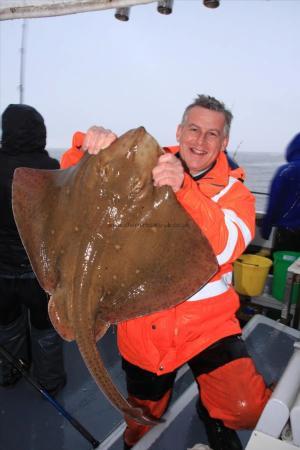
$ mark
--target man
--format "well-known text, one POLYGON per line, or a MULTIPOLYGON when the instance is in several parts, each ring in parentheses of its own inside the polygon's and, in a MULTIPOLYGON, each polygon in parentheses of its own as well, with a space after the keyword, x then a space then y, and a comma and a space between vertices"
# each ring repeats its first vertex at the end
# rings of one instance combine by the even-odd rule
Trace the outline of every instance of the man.
MULTIPOLYGON (((254 236, 255 220, 255 203, 253 195, 239 180, 243 175, 242 169, 230 169, 225 153, 228 142, 232 115, 221 102, 212 97, 201 95, 185 109, 181 124, 177 128, 176 136, 179 146, 165 149, 166 153, 159 158, 157 166, 153 170, 153 182, 156 187, 170 185, 178 200, 199 226, 208 239, 216 255, 219 265, 218 273, 198 292, 186 301, 170 309, 139 318, 123 322, 118 325, 118 344, 127 378, 127 386, 130 403, 148 408, 153 416, 161 417, 168 405, 177 369, 184 363, 188 363, 199 386, 198 412, 205 426, 211 448, 217 450, 243 449, 235 430, 242 428, 253 428, 271 392, 266 387, 262 377, 258 374, 241 338, 241 329, 235 314, 239 306, 239 299, 231 284, 233 261, 239 257, 254 236)), ((88 131, 82 147, 94 154, 106 147, 116 139, 116 135, 109 130, 93 127, 88 131)), ((124 434, 124 448, 129 449, 148 431, 148 427, 127 418, 127 427, 124 434)))
MULTIPOLYGON (((14 170, 18 167, 27 167, 43 169, 59 169, 58 161, 50 157, 45 149, 46 141, 46 129, 43 117, 36 109, 28 105, 11 104, 4 111, 2 117, 2 145, 0 149, 0 344, 17 358, 21 358, 28 362, 30 353, 32 357, 34 375, 38 382, 54 396, 66 383, 66 377, 63 360, 62 341, 54 329, 48 317, 48 296, 39 285, 19 236, 14 219, 11 203, 12 193, 12 182, 14 170), (30 312, 30 327, 28 321, 28 312, 30 312), (29 334, 31 349, 28 341, 29 334)), ((0 386, 6 386, 13 385, 21 376, 4 358, 0 356, 0 386)))

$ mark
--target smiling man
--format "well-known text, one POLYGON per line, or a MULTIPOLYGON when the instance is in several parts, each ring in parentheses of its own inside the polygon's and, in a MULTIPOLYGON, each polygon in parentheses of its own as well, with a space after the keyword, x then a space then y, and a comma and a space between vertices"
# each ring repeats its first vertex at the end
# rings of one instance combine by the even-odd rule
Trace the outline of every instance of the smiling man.
MULTIPOLYGON (((126 374, 129 400, 132 404, 144 406, 155 417, 162 416, 168 405, 177 371, 184 363, 188 364, 199 387, 199 400, 197 409, 206 429, 210 446, 213 450, 234 450, 243 449, 235 430, 254 427, 271 393, 260 374, 258 374, 241 338, 241 329, 235 314, 239 307, 239 298, 232 285, 232 263, 240 256, 254 236, 255 224, 255 198, 240 180, 245 176, 241 168, 231 169, 225 151, 228 143, 232 114, 223 103, 210 96, 199 95, 195 101, 186 108, 176 134, 179 146, 166 148, 166 153, 159 158, 157 166, 153 170, 153 182, 156 187, 167 185, 171 186, 179 202, 191 216, 209 240, 219 264, 219 270, 208 283, 190 298, 170 309, 118 324, 118 346, 123 359, 123 368, 126 374)), ((116 135, 109 130, 93 126, 87 133, 82 147, 95 154, 116 139, 116 135)), ((150 428, 128 419, 124 437, 124 449, 131 448, 150 428)))
MULTIPOLYGON (((182 122, 177 129, 176 137, 180 145, 180 153, 183 159, 189 168, 190 172, 193 176, 204 170, 211 167, 215 161, 220 151, 225 151, 229 139, 228 135, 232 116, 230 112, 226 111, 226 113, 208 109, 202 106, 190 106, 185 113, 182 122)), ((210 103, 214 104, 211 98, 210 103)))

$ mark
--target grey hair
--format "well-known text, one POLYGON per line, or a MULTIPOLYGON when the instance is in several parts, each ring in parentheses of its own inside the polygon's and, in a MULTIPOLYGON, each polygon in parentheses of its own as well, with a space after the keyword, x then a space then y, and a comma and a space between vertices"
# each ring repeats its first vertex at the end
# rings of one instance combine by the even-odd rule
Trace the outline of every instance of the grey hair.
POLYGON ((198 95, 196 99, 191 104, 187 106, 184 112, 182 119, 181 124, 184 124, 186 120, 188 112, 194 107, 199 106, 211 110, 223 113, 225 120, 224 132, 227 137, 229 134, 232 118, 233 120, 233 115, 229 109, 227 109, 224 103, 211 96, 203 95, 198 95))

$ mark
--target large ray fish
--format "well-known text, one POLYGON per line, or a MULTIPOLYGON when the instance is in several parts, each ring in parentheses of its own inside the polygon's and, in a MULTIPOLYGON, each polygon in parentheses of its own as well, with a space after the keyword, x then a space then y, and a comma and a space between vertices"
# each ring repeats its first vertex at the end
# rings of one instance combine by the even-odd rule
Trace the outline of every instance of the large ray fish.
POLYGON ((141 127, 125 134, 96 156, 86 154, 77 165, 66 170, 43 170, 24 168, 16 169, 13 182, 13 208, 15 220, 23 243, 40 284, 50 295, 49 314, 55 328, 65 340, 75 340, 90 372, 99 386, 113 404, 125 414, 142 423, 153 424, 157 421, 141 409, 131 406, 114 385, 104 366, 96 346, 96 341, 103 336, 111 324, 141 316, 171 307, 183 301, 200 289, 217 270, 217 262, 209 243, 198 227, 177 201, 170 187, 154 187, 152 180, 152 170, 163 151, 152 137, 141 127))

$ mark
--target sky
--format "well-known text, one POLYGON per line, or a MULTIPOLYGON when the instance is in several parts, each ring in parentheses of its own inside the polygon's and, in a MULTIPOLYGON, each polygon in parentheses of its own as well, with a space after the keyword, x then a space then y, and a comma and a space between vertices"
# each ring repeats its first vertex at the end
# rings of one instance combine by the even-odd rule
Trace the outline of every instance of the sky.
MULTIPOLYGON (((213 10, 204 7, 201 0, 175 0, 172 15, 165 16, 156 12, 156 3, 132 7, 128 23, 115 20, 113 10, 46 18, 26 19, 26 31, 24 89, 24 103, 35 106, 44 117, 47 128, 47 148, 69 148, 73 131, 84 130, 95 124, 109 128, 119 135, 142 124, 163 145, 176 145, 175 132, 185 107, 200 93, 211 95, 223 101, 232 111, 234 116, 229 147, 230 152, 283 152, 287 144, 300 129, 300 0, 221 0, 220 8, 213 10)), ((0 113, 11 103, 19 103, 20 59, 22 20, 0 21, 0 113)))

